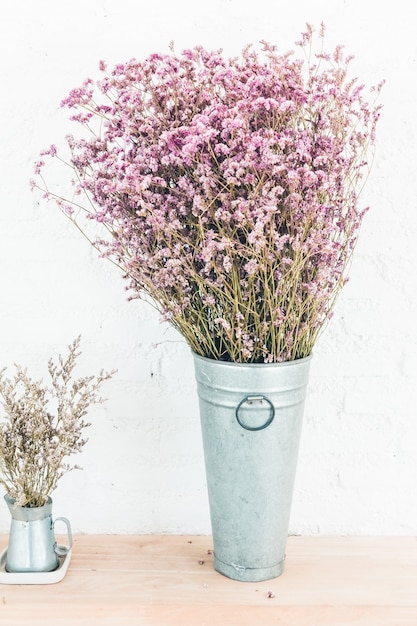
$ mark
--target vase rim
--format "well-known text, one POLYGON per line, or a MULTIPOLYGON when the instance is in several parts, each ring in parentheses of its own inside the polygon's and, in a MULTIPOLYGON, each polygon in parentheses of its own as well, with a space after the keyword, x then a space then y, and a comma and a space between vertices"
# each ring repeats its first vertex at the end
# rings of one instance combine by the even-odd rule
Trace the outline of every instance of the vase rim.
POLYGON ((20 508, 29 510, 30 509, 41 509, 45 507, 49 507, 52 503, 52 499, 49 495, 45 504, 39 507, 32 507, 15 505, 15 499, 11 497, 7 492, 4 496, 4 499, 8 505, 10 505, 16 508, 20 508))
POLYGON ((233 366, 253 368, 257 367, 264 368, 282 368, 300 364, 307 363, 313 358, 313 353, 310 353, 308 356, 296 359, 279 362, 269 363, 250 363, 246 362, 242 363, 234 361, 224 361, 219 359, 215 359, 203 356, 198 354, 192 350, 192 354, 195 359, 199 359, 204 362, 211 363, 217 363, 223 366, 233 366))

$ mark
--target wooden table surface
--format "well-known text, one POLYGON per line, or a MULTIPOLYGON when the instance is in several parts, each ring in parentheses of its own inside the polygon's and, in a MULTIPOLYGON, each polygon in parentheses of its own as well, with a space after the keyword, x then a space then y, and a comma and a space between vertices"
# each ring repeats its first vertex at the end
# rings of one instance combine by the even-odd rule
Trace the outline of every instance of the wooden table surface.
MULTIPOLYGON (((145 625, 166 626, 399 626, 404 624, 417 626, 417 537, 388 538, 300 536, 288 538, 286 568, 281 577, 263 583, 243 583, 233 581, 213 571, 210 536, 187 536, 77 535, 75 539, 68 571, 62 581, 51 585, 0 585, 0 626, 140 626, 145 625)), ((0 541, 2 551, 7 545, 7 536, 2 535, 0 541)))

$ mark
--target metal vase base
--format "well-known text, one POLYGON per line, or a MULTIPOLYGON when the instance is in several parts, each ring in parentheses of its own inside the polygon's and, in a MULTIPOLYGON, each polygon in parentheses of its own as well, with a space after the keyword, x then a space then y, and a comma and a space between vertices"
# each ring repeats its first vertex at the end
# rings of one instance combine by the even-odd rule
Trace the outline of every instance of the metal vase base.
POLYGON ((303 414, 311 357, 278 364, 240 364, 211 360, 194 354, 194 361, 198 394, 214 552, 214 566, 217 571, 237 581, 257 582, 277 577, 283 572, 293 490, 294 485, 303 414))
POLYGON ((237 564, 231 563, 233 564, 224 563, 214 555, 214 569, 227 577, 240 582, 259 582, 269 580, 278 577, 283 573, 284 569, 285 558, 279 563, 270 567, 260 568, 250 568, 237 564))

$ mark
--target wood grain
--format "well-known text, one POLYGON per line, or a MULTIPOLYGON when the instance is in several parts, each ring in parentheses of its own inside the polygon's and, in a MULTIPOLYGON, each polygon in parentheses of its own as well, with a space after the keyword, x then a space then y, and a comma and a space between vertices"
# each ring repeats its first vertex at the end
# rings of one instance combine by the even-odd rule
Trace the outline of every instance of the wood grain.
MULTIPOLYGON (((180 536, 80 535, 75 537, 72 557, 66 577, 61 582, 51 585, 0 585, 0 626, 148 626, 386 626, 417 625, 417 537, 290 537, 288 541, 286 568, 282 577, 262 583, 238 583, 214 572, 211 539, 205 536, 180 536)), ((0 549, 7 546, 7 536, 0 536, 0 549)))

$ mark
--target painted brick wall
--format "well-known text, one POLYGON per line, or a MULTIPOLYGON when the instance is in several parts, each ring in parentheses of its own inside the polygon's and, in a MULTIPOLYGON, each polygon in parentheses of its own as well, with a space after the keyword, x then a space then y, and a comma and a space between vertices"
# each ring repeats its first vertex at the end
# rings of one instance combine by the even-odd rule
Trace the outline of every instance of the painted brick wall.
MULTIPOLYGON (((198 44, 236 54, 246 43, 269 39, 285 50, 292 47, 307 21, 317 25, 323 20, 327 25, 329 46, 343 42, 355 56, 354 68, 361 80, 373 84, 386 77, 376 160, 362 200, 372 207, 365 220, 348 284, 337 305, 334 318, 315 348, 291 522, 292 533, 417 534, 416 478, 417 474, 416 356, 417 118, 415 114, 417 51, 410 1, 399 0, 394 7, 381 2, 376 15, 372 4, 350 0, 299 0, 293 2, 230 0, 191 4, 183 0, 146 3, 135 0, 37 0, 4 4, 0 18, 1 110, 0 139, 0 366, 27 365, 35 377, 45 377, 47 358, 60 352, 80 333, 83 339, 79 373, 91 374, 103 367, 119 371, 103 392, 110 400, 91 411, 90 440, 79 460, 84 469, 65 476, 54 496, 56 514, 67 515, 78 532, 147 532, 204 533, 210 530, 193 370, 190 352, 175 332, 161 323, 150 305, 136 301, 128 303, 119 272, 109 263, 99 260, 73 226, 52 206, 39 205, 27 185, 40 149, 60 141, 70 129, 58 102, 87 76, 96 76, 100 58, 111 64, 154 51, 166 51, 172 39, 178 49, 198 44)), ((8 531, 9 515, 0 501, 0 532, 8 531)))

